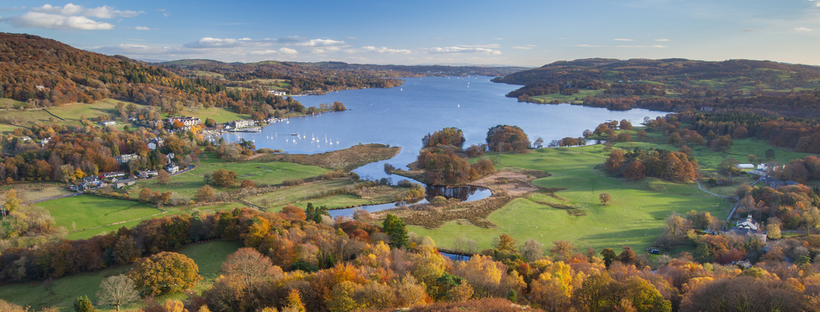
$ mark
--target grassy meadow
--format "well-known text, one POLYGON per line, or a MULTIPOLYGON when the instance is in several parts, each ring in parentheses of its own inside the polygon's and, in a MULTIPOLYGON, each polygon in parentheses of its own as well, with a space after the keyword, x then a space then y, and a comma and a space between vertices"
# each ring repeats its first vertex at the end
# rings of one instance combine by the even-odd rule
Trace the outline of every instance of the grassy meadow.
POLYGON ((105 198, 89 195, 80 195, 41 202, 36 204, 49 210, 57 225, 66 227, 70 232, 85 231, 94 229, 94 235, 100 232, 96 228, 119 222, 134 220, 140 220, 163 212, 159 209, 143 203, 118 199, 105 198))
MULTIPOLYGON (((224 163, 209 155, 209 161, 203 161, 193 170, 172 176, 166 185, 158 185, 156 179, 138 181, 136 185, 126 189, 136 199, 143 188, 148 188, 155 192, 171 191, 181 196, 193 198, 197 190, 205 185, 204 180, 204 175, 223 168, 237 173, 238 177, 237 182, 240 183, 244 180, 252 180, 256 185, 269 184, 281 184, 284 180, 301 179, 318 176, 329 170, 323 168, 287 162, 264 161, 254 160, 244 162, 224 163)), ((217 192, 226 190, 216 187, 217 192)))
POLYGON ((496 224, 497 228, 487 229, 474 226, 465 221, 452 221, 437 229, 410 226, 408 230, 423 236, 431 236, 440 247, 451 247, 454 239, 462 235, 476 241, 481 249, 490 248, 494 238, 505 233, 511 235, 520 244, 533 237, 547 249, 557 240, 568 240, 584 250, 589 247, 599 250, 608 247, 617 249, 622 245, 627 245, 639 252, 652 244, 660 233, 664 219, 674 212, 683 213, 693 210, 706 211, 719 218, 725 218, 732 205, 729 201, 700 191, 695 183, 678 184, 650 178, 632 182, 609 176, 597 166, 604 162, 607 152, 603 151, 603 145, 581 147, 541 149, 525 154, 490 154, 484 157, 497 157, 497 169, 524 169, 551 172, 552 176, 535 180, 533 184, 548 188, 566 188, 556 193, 558 200, 538 193, 525 198, 517 198, 489 216, 489 220, 496 224), (556 202, 580 207, 586 212, 587 216, 572 216, 565 211, 547 206, 538 202, 556 202), (604 206, 598 199, 600 193, 612 194, 613 201, 604 206))
MULTIPOLYGON (((99 285, 105 278, 127 272, 131 268, 130 264, 101 270, 96 272, 83 273, 55 279, 49 282, 34 282, 6 285, 0 288, 0 299, 24 306, 30 306, 32 310, 38 310, 43 307, 55 306, 64 312, 73 311, 73 302, 77 297, 86 295, 94 302, 98 301, 96 294, 99 289, 99 285)), ((219 274, 220 267, 229 254, 241 247, 238 242, 226 241, 214 241, 201 244, 190 244, 177 252, 192 258, 199 267, 199 273, 204 279, 194 288, 198 292, 209 288, 219 274)), ((185 299, 185 294, 173 294, 160 297, 160 301, 171 299, 185 299)), ((101 307, 96 307, 105 311, 115 310, 110 307, 101 307)), ((138 308, 139 303, 126 308, 138 308)))

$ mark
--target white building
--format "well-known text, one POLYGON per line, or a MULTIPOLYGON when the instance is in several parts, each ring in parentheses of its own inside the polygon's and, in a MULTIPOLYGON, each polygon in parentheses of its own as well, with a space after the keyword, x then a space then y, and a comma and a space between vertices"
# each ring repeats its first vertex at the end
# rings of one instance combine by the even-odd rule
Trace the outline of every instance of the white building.
POLYGON ((175 121, 179 121, 185 126, 189 127, 197 125, 201 123, 201 122, 199 118, 191 117, 181 117, 175 116, 177 117, 168 117, 167 122, 173 125, 175 121))
POLYGON ((227 123, 230 127, 235 128, 243 128, 255 126, 256 124, 254 120, 235 120, 237 121, 232 121, 228 123, 227 123))
POLYGON ((135 154, 122 154, 124 155, 116 156, 114 157, 118 164, 125 164, 131 161, 132 160, 137 160, 141 157, 135 154))
POLYGON ((171 174, 175 174, 175 173, 179 172, 179 167, 175 164, 172 163, 172 164, 166 166, 165 169, 165 170, 171 174))

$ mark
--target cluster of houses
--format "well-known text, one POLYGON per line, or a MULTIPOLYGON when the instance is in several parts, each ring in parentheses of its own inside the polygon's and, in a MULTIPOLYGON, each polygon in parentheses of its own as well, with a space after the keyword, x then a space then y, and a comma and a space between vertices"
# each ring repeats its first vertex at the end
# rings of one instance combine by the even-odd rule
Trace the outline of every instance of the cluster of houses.
POLYGON ((77 183, 69 188, 75 191, 94 190, 111 185, 115 188, 120 189, 126 186, 134 185, 136 182, 134 178, 129 178, 125 172, 120 171, 116 172, 111 172, 96 176, 91 176, 85 177, 77 183))
POLYGON ((746 170, 748 174, 756 175, 761 177, 761 182, 765 183, 765 185, 774 188, 785 186, 796 185, 800 185, 800 183, 795 181, 790 180, 782 181, 777 178, 769 176, 770 171, 778 168, 770 166, 766 164, 760 164, 756 166, 752 164, 739 164, 735 166, 739 169, 746 170))
POLYGON ((184 127, 190 127, 201 124, 201 119, 194 117, 185 117, 175 116, 173 117, 169 117, 167 120, 168 123, 172 125, 176 122, 178 121, 184 125, 184 127))

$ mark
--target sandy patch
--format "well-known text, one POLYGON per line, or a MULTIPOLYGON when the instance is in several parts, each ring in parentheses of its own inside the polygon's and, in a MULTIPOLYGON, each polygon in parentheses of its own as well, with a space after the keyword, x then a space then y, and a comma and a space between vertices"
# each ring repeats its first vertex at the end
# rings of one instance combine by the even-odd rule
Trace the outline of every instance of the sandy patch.
MULTIPOLYGON (((530 183, 530 182, 538 177, 530 172, 518 171, 499 171, 495 173, 470 183, 470 185, 474 185, 489 188, 494 191, 501 190, 507 192, 508 195, 513 196, 518 196, 526 193, 538 191, 540 189, 530 183)), ((541 173, 542 177, 549 174, 541 173)))

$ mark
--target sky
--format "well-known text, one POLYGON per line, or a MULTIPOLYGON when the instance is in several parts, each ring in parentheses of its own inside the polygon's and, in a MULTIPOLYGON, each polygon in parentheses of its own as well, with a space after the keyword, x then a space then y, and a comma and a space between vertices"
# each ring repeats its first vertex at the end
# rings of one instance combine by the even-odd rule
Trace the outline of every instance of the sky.
POLYGON ((254 62, 266 60, 313 62, 318 61, 338 61, 350 63, 415 65, 420 64, 541 66, 555 61, 597 57, 622 59, 641 58, 682 58, 715 61, 731 59, 750 59, 814 65, 820 64, 820 0, 631 0, 617 1, 491 0, 451 1, 447 0, 381 1, 340 0, 252 1, 127 1, 47 2, 4 0, 0 4, 0 32, 32 34, 57 40, 78 48, 110 55, 118 54, 143 61, 163 61, 183 59, 209 59, 227 62, 254 62))

